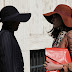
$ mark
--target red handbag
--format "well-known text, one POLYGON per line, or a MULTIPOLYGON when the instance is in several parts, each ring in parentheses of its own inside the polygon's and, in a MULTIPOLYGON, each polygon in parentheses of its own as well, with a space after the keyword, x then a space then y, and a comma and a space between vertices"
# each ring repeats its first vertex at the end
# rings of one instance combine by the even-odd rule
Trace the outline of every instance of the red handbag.
MULTIPOLYGON (((70 53, 69 52, 67 48, 45 48, 45 52, 46 58, 47 59, 51 61, 56 64, 61 64, 70 63, 71 61, 70 53)), ((54 70, 56 71, 45 71, 48 72, 61 72, 58 70, 54 70)))

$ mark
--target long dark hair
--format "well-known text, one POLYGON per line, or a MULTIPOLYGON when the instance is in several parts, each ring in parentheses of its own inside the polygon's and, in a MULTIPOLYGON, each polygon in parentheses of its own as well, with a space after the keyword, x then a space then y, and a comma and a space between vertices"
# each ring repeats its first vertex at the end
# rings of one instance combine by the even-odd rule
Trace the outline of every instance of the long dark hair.
POLYGON ((54 27, 47 33, 51 33, 51 35, 53 38, 57 38, 60 32, 62 31, 66 31, 67 32, 71 30, 72 30, 72 27, 67 27, 64 23, 60 15, 58 14, 55 15, 59 15, 62 21, 61 28, 54 28, 54 27))

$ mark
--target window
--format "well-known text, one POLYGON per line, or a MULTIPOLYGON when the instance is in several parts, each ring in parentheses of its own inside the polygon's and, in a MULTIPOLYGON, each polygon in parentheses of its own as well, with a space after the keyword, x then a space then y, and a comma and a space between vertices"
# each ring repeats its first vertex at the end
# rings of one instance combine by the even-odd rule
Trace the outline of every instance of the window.
POLYGON ((42 50, 30 50, 30 72, 45 72, 45 70, 43 66, 43 65, 45 61, 45 49, 40 49, 42 50))

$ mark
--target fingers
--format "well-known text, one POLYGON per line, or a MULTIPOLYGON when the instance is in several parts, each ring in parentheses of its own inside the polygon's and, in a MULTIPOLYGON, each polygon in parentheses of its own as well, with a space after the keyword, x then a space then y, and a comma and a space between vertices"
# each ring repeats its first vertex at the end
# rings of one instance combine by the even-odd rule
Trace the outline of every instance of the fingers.
POLYGON ((45 69, 46 69, 47 72, 49 69, 49 62, 45 62, 45 64, 43 64, 45 69))
POLYGON ((46 71, 49 71, 47 68, 46 71))
POLYGON ((65 66, 68 68, 68 63, 64 64, 62 65, 65 66))
POLYGON ((69 63, 69 70, 72 71, 72 63, 69 63))
POLYGON ((45 64, 43 64, 45 68, 48 64, 48 62, 45 62, 45 64))
POLYGON ((48 62, 52 63, 50 60, 46 59, 47 62, 50 63, 48 62))
POLYGON ((49 63, 53 63, 49 60, 47 58, 46 61, 43 65, 46 67, 49 63))
POLYGON ((42 65, 46 66, 46 62, 45 64, 42 65))
POLYGON ((49 70, 45 68, 45 71, 49 71, 49 70))
POLYGON ((49 71, 47 67, 48 66, 43 67, 45 68, 45 71, 49 71))

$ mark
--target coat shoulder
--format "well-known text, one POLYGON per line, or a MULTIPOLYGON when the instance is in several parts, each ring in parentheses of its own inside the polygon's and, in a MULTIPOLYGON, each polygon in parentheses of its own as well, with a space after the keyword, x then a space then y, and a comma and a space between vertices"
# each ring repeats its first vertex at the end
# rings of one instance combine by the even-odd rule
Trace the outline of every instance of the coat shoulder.
POLYGON ((5 30, 1 31, 0 32, 0 37, 9 37, 11 34, 9 31, 5 30))

